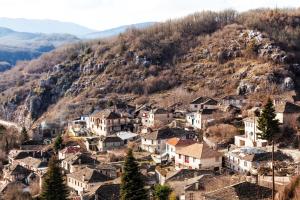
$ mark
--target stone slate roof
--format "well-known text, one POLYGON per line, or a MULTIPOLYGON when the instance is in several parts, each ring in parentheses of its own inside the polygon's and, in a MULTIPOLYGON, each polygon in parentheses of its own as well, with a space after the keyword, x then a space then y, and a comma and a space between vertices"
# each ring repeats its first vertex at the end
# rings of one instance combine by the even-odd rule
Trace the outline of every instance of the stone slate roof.
POLYGON ((156 108, 151 111, 155 114, 167 114, 170 112, 165 109, 161 108, 156 108))
POLYGON ((102 137, 100 140, 105 143, 119 142, 123 142, 124 141, 120 138, 116 136, 108 136, 106 137, 102 137))
POLYGON ((195 135, 195 133, 191 131, 189 131, 179 128, 173 128, 166 127, 159 129, 143 135, 143 138, 148 139, 155 140, 162 139, 160 140, 172 138, 175 137, 182 137, 191 135, 195 135))
POLYGON ((210 115, 217 111, 217 109, 203 109, 198 112, 204 115, 210 115))
POLYGON ((14 166, 10 169, 10 174, 13 175, 23 174, 26 178, 32 171, 18 164, 14 166))
POLYGON ((242 200, 240 199, 247 200, 268 200, 272 198, 272 190, 269 188, 261 186, 248 182, 242 182, 237 184, 233 185, 211 192, 205 194, 205 199, 210 200, 242 200))
POLYGON ((72 165, 92 165, 99 164, 100 162, 86 154, 76 153, 78 154, 74 154, 69 156, 65 158, 65 162, 66 162, 72 165))
POLYGON ((96 190, 95 195, 95 199, 98 200, 119 200, 120 198, 120 184, 103 184, 96 190))
POLYGON ((199 97, 195 99, 189 104, 200 104, 213 105, 217 105, 218 103, 219 102, 209 97, 199 97))
POLYGON ((94 114, 92 114, 92 117, 96 117, 104 119, 104 118, 109 119, 117 119, 121 118, 121 114, 113 110, 109 109, 104 109, 106 110, 103 110, 94 114))
POLYGON ((177 152, 175 153, 191 157, 200 159, 213 158, 218 156, 222 156, 223 155, 219 152, 210 148, 206 143, 197 143, 184 147, 181 148, 175 151, 177 152))
POLYGON ((83 182, 89 183, 93 183, 104 182, 109 180, 111 179, 97 170, 89 167, 85 167, 77 171, 67 175, 67 176, 83 182))
POLYGON ((18 160, 19 162, 31 167, 38 168, 43 168, 47 167, 48 163, 48 162, 42 160, 37 158, 29 157, 25 157, 27 158, 20 159, 18 160))

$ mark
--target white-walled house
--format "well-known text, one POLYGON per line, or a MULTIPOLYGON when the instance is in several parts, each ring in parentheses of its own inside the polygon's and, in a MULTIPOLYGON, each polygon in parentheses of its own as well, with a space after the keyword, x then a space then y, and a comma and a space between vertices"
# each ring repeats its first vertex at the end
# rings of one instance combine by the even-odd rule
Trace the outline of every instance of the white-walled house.
POLYGON ((267 152, 261 149, 253 147, 245 147, 241 148, 235 149, 226 154, 225 157, 226 163, 225 161, 226 167, 227 167, 234 171, 241 173, 246 173, 248 172, 253 173, 257 173, 257 170, 262 163, 266 163, 270 157, 270 153, 267 152))
POLYGON ((81 168, 77 171, 69 174, 67 174, 67 186, 73 189, 80 195, 81 195, 86 191, 93 187, 97 184, 105 182, 111 179, 96 169, 93 169, 89 167, 83 167, 85 168, 81 168))
POLYGON ((166 141, 171 138, 176 137, 184 139, 194 139, 195 137, 195 132, 191 131, 188 131, 184 129, 178 128, 173 128, 165 127, 157 130, 151 131, 150 133, 146 133, 141 136, 141 149, 153 153, 159 153, 157 154, 165 153, 166 149, 166 141))
POLYGON ((172 122, 173 118, 173 114, 167 110, 162 108, 158 108, 154 109, 149 110, 151 111, 146 111, 142 112, 141 120, 143 126, 150 127, 163 126, 172 122))
POLYGON ((204 109, 217 109, 218 105, 218 101, 215 100, 209 97, 199 97, 195 99, 191 102, 190 103, 190 111, 198 111, 204 109))
POLYGON ((267 145, 267 140, 263 140, 258 138, 258 133, 260 133, 260 130, 258 130, 257 125, 257 123, 258 117, 250 117, 244 119, 245 135, 243 135, 235 136, 235 145, 239 147, 244 147, 242 146, 251 147, 263 147, 267 145))
POLYGON ((196 143, 196 141, 195 140, 187 139, 183 139, 175 137, 174 138, 168 139, 166 142, 166 152, 168 155, 170 160, 175 158, 176 153, 176 149, 177 150, 182 147, 190 145, 196 143))
POLYGON ((201 129, 205 127, 207 123, 208 123, 214 119, 212 114, 218 110, 212 109, 204 109, 196 112, 194 112, 188 113, 186 116, 187 125, 197 129, 201 129))
POLYGON ((131 119, 129 118, 128 114, 124 113, 120 113, 116 111, 108 109, 106 109, 91 115, 91 116, 86 118, 87 126, 88 129, 93 133, 98 136, 108 136, 120 131, 128 130, 132 129, 131 119))
POLYGON ((181 148, 180 148, 176 151, 175 160, 175 168, 178 169, 205 169, 220 170, 222 166, 222 154, 219 152, 210 148, 207 144, 203 143, 197 143, 181 148))

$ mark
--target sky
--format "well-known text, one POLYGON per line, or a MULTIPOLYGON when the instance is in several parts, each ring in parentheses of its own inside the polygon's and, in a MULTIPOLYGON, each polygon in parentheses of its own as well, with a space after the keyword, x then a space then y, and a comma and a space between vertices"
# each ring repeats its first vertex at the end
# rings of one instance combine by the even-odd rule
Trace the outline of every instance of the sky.
POLYGON ((240 11, 263 7, 279 8, 294 7, 300 7, 300 0, 0 0, 0 17, 36 19, 50 19, 75 23, 97 30, 102 30, 123 25, 145 22, 164 21, 173 18, 178 18, 192 13, 197 11, 208 10, 212 10, 216 11, 230 8, 240 11))

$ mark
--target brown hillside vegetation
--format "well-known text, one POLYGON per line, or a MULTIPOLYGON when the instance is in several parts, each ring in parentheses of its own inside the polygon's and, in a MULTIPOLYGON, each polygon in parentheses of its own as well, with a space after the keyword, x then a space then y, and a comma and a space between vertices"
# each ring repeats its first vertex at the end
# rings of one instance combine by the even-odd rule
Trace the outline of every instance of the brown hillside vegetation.
MULTIPOLYGON (((171 99, 176 95, 177 88, 181 88, 181 94, 189 98, 208 91, 206 95, 217 97, 232 94, 249 95, 254 93, 258 98, 260 94, 275 94, 290 95, 292 90, 297 92, 296 77, 300 71, 299 60, 300 28, 300 9, 278 10, 264 10, 260 9, 241 13, 230 10, 219 12, 212 12, 208 11, 193 14, 183 18, 156 24, 144 30, 132 29, 114 38, 84 42, 62 47, 44 55, 34 61, 18 63, 16 67, 0 75, 0 96, 1 108, 0 113, 2 118, 18 121, 28 126, 40 119, 67 119, 90 113, 95 109, 106 107, 113 98, 120 99, 134 103, 144 100, 160 103, 162 100, 171 99)), ((175 99, 184 99, 179 96, 175 99)))

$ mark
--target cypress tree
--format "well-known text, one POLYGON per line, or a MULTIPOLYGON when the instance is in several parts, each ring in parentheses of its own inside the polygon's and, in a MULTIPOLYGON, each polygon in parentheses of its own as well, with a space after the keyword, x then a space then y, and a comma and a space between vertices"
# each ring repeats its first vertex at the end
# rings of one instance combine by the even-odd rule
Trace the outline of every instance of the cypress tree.
POLYGON ((54 143, 54 149, 56 152, 61 149, 63 141, 62 137, 61 136, 60 134, 59 137, 58 135, 54 143))
POLYGON ((271 99, 269 98, 263 109, 261 114, 258 119, 258 123, 257 128, 262 132, 257 134, 260 139, 264 139, 272 143, 272 199, 274 200, 275 198, 275 187, 274 168, 274 140, 275 134, 279 132, 279 122, 277 118, 276 120, 276 115, 274 106, 271 99))
POLYGON ((147 193, 145 189, 144 188, 144 184, 141 173, 140 172, 138 167, 138 163, 136 161, 134 157, 131 149, 130 148, 125 159, 125 162, 123 167, 123 171, 121 179, 121 200, 146 200, 147 198, 147 193))
POLYGON ((53 156, 49 161, 47 173, 46 172, 42 188, 41 199, 44 200, 66 200, 68 197, 69 192, 66 185, 65 185, 61 171, 56 156, 53 156))

